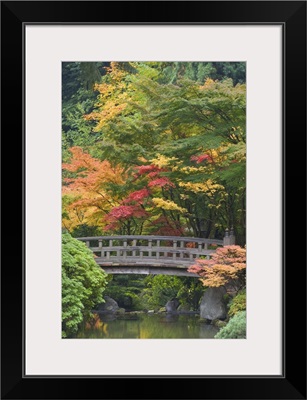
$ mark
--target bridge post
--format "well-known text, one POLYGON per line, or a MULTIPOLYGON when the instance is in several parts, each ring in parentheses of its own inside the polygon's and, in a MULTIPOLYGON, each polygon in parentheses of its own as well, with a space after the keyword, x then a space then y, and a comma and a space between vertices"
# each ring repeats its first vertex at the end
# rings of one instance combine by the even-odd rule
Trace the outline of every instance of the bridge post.
MULTIPOLYGON (((113 240, 109 240, 109 248, 113 246, 113 240)), ((107 259, 110 259, 110 251, 107 251, 106 254, 107 259)), ((118 251, 117 254, 118 256, 118 251)))
MULTIPOLYGON (((184 249, 184 241, 181 240, 180 243, 180 249, 184 249)), ((184 254, 182 250, 180 253, 180 258, 183 258, 184 256, 184 254)))
MULTIPOLYGON (((132 244, 135 248, 137 244, 137 240, 133 240, 132 244)), ((134 258, 136 255, 136 250, 133 250, 132 254, 134 258)))
MULTIPOLYGON (((160 240, 157 240, 156 243, 157 248, 159 249, 160 247, 160 240)), ((160 257, 160 253, 158 250, 156 253, 156 258, 159 259, 160 257)))
POLYGON ((102 239, 98 240, 98 246, 100 249, 101 250, 100 255, 102 257, 104 257, 104 252, 102 248, 102 240, 100 240, 102 239))
MULTIPOLYGON (((124 261, 127 257, 127 251, 125 248, 123 251, 123 255, 124 261)), ((127 247, 127 239, 124 239, 124 240, 123 244, 126 249, 127 247)))
MULTIPOLYGON (((174 241, 173 239, 173 248, 176 249, 177 247, 177 241, 174 241)), ((176 259, 176 254, 174 251, 173 255, 173 259, 176 259)))
POLYGON ((232 226, 230 230, 230 232, 226 227, 225 234, 223 241, 223 246, 234 245, 235 243, 235 239, 234 230, 232 226))
POLYGON ((152 250, 151 252, 152 245, 152 241, 150 238, 148 241, 148 246, 150 249, 148 252, 148 256, 151 257, 152 255, 152 250))

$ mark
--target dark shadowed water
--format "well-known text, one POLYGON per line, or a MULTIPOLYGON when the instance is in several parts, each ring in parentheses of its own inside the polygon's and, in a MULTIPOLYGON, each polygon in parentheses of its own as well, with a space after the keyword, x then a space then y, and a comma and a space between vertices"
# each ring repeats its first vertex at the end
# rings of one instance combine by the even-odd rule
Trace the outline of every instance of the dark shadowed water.
POLYGON ((206 339, 213 338, 219 329, 213 326, 199 321, 199 315, 149 314, 138 314, 134 315, 128 314, 123 315, 99 314, 95 314, 95 317, 91 323, 85 322, 75 338, 102 338, 111 339, 115 338, 122 339, 167 339, 194 338, 206 339))

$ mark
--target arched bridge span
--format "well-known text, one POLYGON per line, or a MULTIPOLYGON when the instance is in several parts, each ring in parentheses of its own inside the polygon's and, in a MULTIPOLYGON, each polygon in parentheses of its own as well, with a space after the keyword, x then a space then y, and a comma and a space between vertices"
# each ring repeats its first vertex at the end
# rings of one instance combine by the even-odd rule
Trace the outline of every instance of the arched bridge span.
POLYGON ((95 256, 95 260, 107 273, 114 274, 155 274, 197 277, 199 276, 186 270, 194 263, 196 258, 203 257, 208 257, 215 252, 217 247, 235 243, 235 239, 232 231, 229 236, 227 231, 224 240, 196 238, 192 237, 164 236, 149 236, 139 235, 84 237, 78 239, 86 243, 87 247, 92 250, 95 256))

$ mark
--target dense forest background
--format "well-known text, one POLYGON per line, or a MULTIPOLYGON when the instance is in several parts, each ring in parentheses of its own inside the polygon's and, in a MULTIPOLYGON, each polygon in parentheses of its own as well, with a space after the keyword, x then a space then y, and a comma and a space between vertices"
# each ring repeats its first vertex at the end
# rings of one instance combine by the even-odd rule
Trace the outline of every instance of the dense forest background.
POLYGON ((62 66, 62 145, 63 167, 63 229, 75 237, 108 234, 152 234, 190 236, 222 239, 226 228, 234 227, 237 243, 245 246, 246 184, 246 81, 245 62, 65 62, 62 66))

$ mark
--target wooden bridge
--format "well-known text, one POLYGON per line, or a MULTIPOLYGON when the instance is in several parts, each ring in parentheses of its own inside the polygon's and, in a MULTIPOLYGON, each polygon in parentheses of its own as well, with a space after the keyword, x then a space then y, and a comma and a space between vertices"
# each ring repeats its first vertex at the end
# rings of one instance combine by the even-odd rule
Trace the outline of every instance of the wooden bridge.
POLYGON ((215 252, 217 247, 229 244, 234 244, 235 240, 232 230, 229 234, 226 230, 225 240, 207 239, 191 237, 157 236, 113 236, 83 237, 78 239, 86 243, 87 247, 91 249, 95 256, 95 260, 107 273, 114 274, 156 274, 196 277, 199 276, 187 271, 188 267, 194 263, 196 258, 203 257, 208 257, 215 252))

